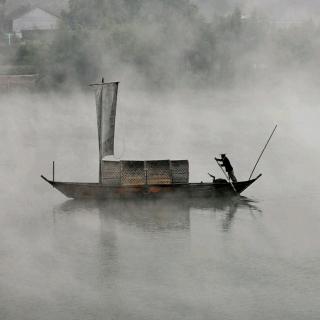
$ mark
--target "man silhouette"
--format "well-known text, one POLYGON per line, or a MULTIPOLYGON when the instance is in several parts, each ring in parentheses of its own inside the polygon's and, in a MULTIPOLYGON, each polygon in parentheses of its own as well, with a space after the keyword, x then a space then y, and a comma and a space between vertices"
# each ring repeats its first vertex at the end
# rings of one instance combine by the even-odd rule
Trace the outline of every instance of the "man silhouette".
POLYGON ((222 163, 221 166, 223 166, 228 174, 229 178, 230 179, 231 179, 234 184, 235 182, 236 184, 237 180, 234 174, 233 168, 229 160, 226 156, 225 154, 221 154, 221 159, 215 158, 216 161, 222 163))

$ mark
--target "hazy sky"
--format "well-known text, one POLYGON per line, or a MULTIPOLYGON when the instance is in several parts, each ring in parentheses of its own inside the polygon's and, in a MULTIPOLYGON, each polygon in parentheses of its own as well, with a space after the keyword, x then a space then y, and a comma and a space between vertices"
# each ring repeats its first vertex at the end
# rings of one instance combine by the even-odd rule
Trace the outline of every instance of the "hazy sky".
MULTIPOLYGON (((292 18, 294 17, 298 19, 303 18, 308 15, 314 16, 320 13, 320 2, 317 0, 280 0, 282 1, 274 0, 189 0, 198 5, 202 13, 209 17, 216 13, 225 13, 231 10, 237 5, 241 7, 245 10, 249 10, 252 8, 259 8, 265 10, 278 18, 292 18)), ((7 0, 7 5, 8 9, 18 6, 19 4, 24 5, 27 3, 43 5, 53 8, 67 7, 68 0, 7 0)))
POLYGON ((195 4, 199 5, 201 12, 205 14, 208 18, 215 13, 226 13, 231 9, 238 5, 245 11, 249 11, 255 8, 263 10, 270 14, 274 17, 278 19, 303 19, 309 16, 315 17, 319 14, 320 10, 320 2, 316 0, 280 0, 282 1, 274 0, 192 0, 195 4))

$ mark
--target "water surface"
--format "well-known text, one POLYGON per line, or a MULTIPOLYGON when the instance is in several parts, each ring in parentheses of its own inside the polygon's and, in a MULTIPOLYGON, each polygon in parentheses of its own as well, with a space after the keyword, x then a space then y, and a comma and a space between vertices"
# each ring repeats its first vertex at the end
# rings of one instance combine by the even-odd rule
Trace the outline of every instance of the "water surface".
POLYGON ((43 173, 51 177, 51 160, 56 160, 57 180, 95 181, 97 177, 97 148, 94 107, 92 96, 76 95, 69 97, 27 95, 2 97, 0 126, 2 140, 0 196, 0 319, 250 319, 319 319, 320 292, 319 181, 316 168, 319 158, 317 139, 319 112, 311 98, 302 110, 299 96, 289 99, 279 98, 272 105, 266 101, 264 93, 258 93, 254 102, 251 96, 206 95, 181 101, 174 96, 153 98, 135 93, 120 98, 117 127, 117 156, 126 159, 189 158, 192 181, 209 181, 207 171, 219 175, 219 169, 214 165, 213 157, 221 152, 227 152, 235 167, 235 172, 240 179, 246 178, 275 121, 280 122, 279 131, 258 169, 265 175, 244 194, 245 198, 215 201, 143 202, 94 202, 70 201, 42 181, 39 176, 43 173))

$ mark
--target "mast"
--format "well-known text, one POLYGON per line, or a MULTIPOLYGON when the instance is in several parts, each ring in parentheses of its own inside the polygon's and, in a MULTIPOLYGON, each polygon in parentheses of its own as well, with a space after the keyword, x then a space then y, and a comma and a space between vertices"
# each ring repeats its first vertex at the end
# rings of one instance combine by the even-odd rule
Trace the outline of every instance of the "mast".
POLYGON ((104 79, 102 77, 102 82, 89 85, 95 87, 97 119, 98 136, 99 150, 99 182, 102 183, 102 161, 104 157, 110 155, 114 155, 114 144, 115 126, 116 114, 117 102, 118 86, 119 82, 104 83, 104 79))

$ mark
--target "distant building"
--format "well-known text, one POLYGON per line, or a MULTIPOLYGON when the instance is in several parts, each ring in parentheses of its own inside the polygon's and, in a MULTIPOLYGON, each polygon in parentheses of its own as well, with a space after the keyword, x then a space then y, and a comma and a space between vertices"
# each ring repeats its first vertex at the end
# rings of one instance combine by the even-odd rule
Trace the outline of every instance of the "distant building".
POLYGON ((29 75, 0 75, 0 92, 7 92, 13 90, 20 89, 24 89, 31 90, 36 88, 37 82, 39 79, 39 75, 35 74, 31 74, 29 75))
POLYGON ((60 18, 56 15, 40 7, 36 6, 26 6, 18 9, 11 13, 7 18, 9 22, 10 27, 10 31, 17 36, 23 38, 28 38, 38 36, 42 33, 46 33, 51 32, 57 29, 59 22, 60 18))

